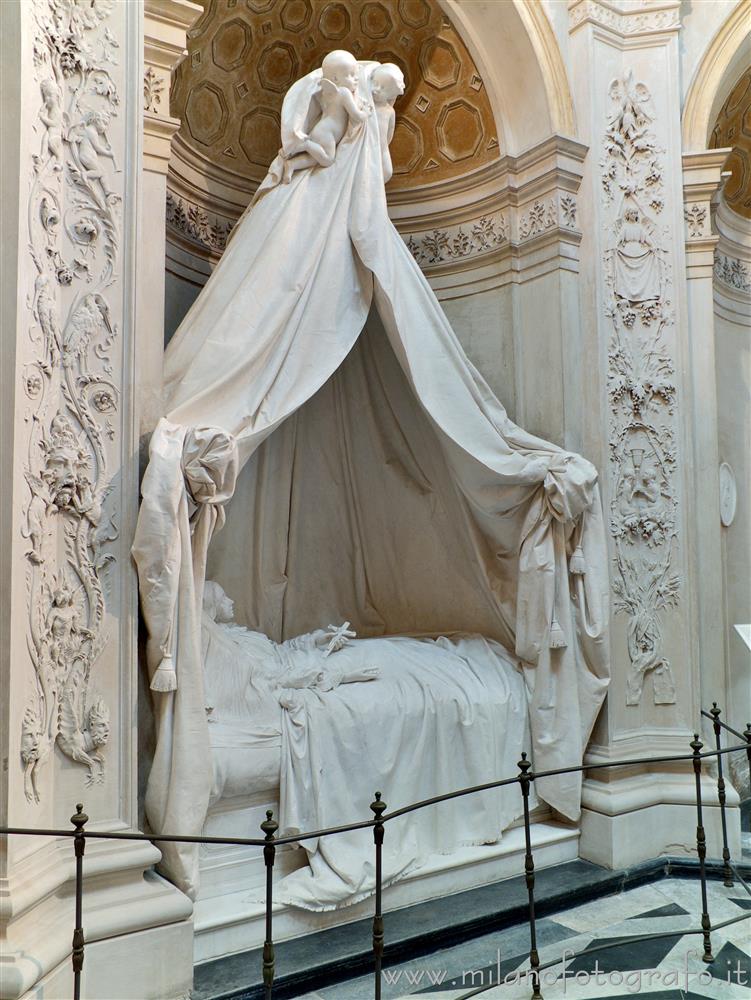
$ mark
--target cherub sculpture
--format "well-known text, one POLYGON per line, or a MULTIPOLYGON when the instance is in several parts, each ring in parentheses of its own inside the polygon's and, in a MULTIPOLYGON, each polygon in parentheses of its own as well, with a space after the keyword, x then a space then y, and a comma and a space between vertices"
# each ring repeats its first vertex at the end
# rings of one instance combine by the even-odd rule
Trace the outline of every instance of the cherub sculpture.
POLYGON ((386 183, 392 178, 393 168, 389 147, 394 133, 396 115, 393 106, 395 100, 404 93, 404 79, 402 71, 396 64, 386 63, 377 67, 371 75, 372 93, 379 130, 384 181, 386 183))
POLYGON ((102 111, 88 111, 84 117, 82 122, 70 131, 69 140, 74 149, 82 178, 94 189, 93 185, 95 181, 100 185, 105 204, 116 196, 109 188, 100 156, 110 158, 116 170, 115 155, 108 141, 107 133, 110 123, 109 113, 102 111))
POLYGON ((51 78, 47 78, 41 81, 40 87, 43 103, 38 116, 45 128, 42 138, 41 151, 39 157, 35 157, 35 161, 39 166, 43 166, 48 155, 52 164, 53 170, 58 172, 63 169, 64 156, 63 147, 63 132, 65 121, 65 116, 62 107, 62 95, 59 85, 51 78))
POLYGON ((306 137, 302 139, 300 152, 284 158, 283 182, 288 184, 295 171, 316 165, 327 167, 334 162, 337 147, 349 128, 363 123, 373 109, 357 103, 355 98, 359 77, 358 63, 354 56, 343 50, 335 50, 327 55, 322 62, 322 76, 318 98, 322 111, 321 116, 306 137))

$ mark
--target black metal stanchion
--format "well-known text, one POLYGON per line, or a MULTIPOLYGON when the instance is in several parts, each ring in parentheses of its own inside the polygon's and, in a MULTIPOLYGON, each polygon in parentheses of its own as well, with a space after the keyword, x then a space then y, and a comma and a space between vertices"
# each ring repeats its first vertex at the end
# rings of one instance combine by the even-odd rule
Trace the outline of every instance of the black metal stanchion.
POLYGON ((712 717, 717 753, 717 766, 718 776, 717 781, 718 797, 720 808, 722 835, 723 845, 722 849, 723 867, 723 885, 731 889, 734 885, 730 863, 730 855, 728 843, 726 809, 726 793, 723 772, 723 760, 721 752, 722 746, 720 717, 721 711, 718 707, 715 701, 709 713, 712 717))
POLYGON ((706 870, 705 862, 706 856, 706 837, 703 822, 701 783, 701 752, 703 744, 696 733, 690 745, 693 752, 693 765, 695 777, 697 817, 697 852, 699 860, 702 907, 701 923, 703 935, 704 950, 703 961, 708 963, 713 961, 711 946, 711 925, 708 910, 706 870))
POLYGON ((260 826, 265 836, 265 841, 263 852, 266 869, 265 926, 265 938, 263 948, 263 977, 265 996, 265 1000, 272 1000, 273 987, 275 968, 274 949, 272 933, 273 877, 273 868, 275 857, 274 836, 279 826, 273 818, 273 810, 267 810, 266 819, 260 826))
POLYGON ((85 851, 85 838, 84 827, 89 818, 83 811, 83 804, 79 803, 76 807, 76 814, 71 817, 71 822, 75 828, 74 845, 76 864, 75 908, 75 924, 72 941, 72 963, 74 978, 74 1000, 80 1000, 81 994, 81 976, 84 959, 84 934, 82 924, 83 868, 83 859, 85 851))
POLYGON ((523 801, 525 840, 525 876, 528 894, 530 937, 530 968, 533 992, 531 1000, 542 1000, 542 995, 540 991, 539 956, 537 948, 534 891, 535 876, 534 869, 534 861, 532 852, 529 807, 529 799, 530 787, 532 779, 528 773, 531 767, 531 762, 527 760, 526 752, 522 752, 521 759, 518 764, 521 773, 519 779, 523 801))
POLYGON ((384 947, 384 929, 382 911, 382 848, 385 830, 382 815, 387 807, 381 798, 381 792, 377 791, 370 807, 375 817, 375 824, 373 829, 375 848, 375 911, 373 921, 373 930, 372 943, 374 958, 374 994, 375 1000, 381 1000, 382 976, 382 963, 384 947))

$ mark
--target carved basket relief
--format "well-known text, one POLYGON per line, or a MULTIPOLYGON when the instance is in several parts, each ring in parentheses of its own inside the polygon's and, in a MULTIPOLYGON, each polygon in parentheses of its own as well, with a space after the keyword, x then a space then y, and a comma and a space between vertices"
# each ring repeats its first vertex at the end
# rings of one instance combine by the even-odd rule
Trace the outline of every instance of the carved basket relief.
POLYGON ((34 0, 34 71, 39 101, 35 129, 39 145, 31 163, 27 224, 33 278, 28 292, 30 354, 21 373, 27 427, 25 533, 29 604, 28 647, 34 672, 31 696, 23 715, 21 749, 26 797, 39 802, 38 773, 55 748, 85 767, 88 782, 103 781, 111 714, 96 688, 97 663, 108 640, 105 610, 106 575, 118 529, 108 499, 120 401, 113 358, 119 337, 109 298, 120 256, 121 201, 115 181, 119 168, 112 149, 111 132, 119 110, 119 95, 111 70, 117 65, 118 44, 108 24, 114 0, 34 0))
POLYGON ((611 486, 610 528, 615 550, 614 571, 615 613, 626 614, 630 668, 627 684, 627 704, 640 703, 646 674, 652 674, 654 698, 656 704, 672 704, 676 699, 672 667, 662 651, 663 615, 679 601, 679 579, 673 567, 677 518, 675 419, 676 387, 675 371, 667 334, 674 324, 669 257, 670 233, 663 219, 664 200, 663 155, 652 126, 655 114, 650 91, 630 74, 610 84, 611 108, 604 137, 604 154, 601 161, 603 198, 608 218, 605 262, 607 315, 612 325, 608 359, 609 433, 611 486))

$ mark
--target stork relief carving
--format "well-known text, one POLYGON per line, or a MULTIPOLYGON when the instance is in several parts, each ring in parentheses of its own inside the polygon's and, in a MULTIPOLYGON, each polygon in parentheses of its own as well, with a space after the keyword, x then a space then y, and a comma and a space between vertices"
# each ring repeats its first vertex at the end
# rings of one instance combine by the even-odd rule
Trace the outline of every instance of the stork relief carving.
POLYGON ((104 780, 104 751, 109 739, 110 713, 94 684, 98 659, 107 643, 104 575, 115 556, 106 549, 118 536, 113 516, 104 512, 109 489, 108 454, 118 433, 114 419, 120 404, 111 355, 119 333, 111 317, 108 290, 115 280, 120 248, 120 196, 116 191, 117 169, 109 135, 120 101, 112 74, 118 44, 108 24, 114 0, 32 0, 35 25, 34 68, 39 98, 35 127, 39 145, 33 156, 27 218, 29 251, 34 275, 29 294, 29 353, 22 371, 22 385, 29 403, 25 414, 27 429, 25 527, 29 606, 28 647, 34 671, 33 692, 23 715, 21 747, 25 793, 30 801, 39 801, 38 773, 55 748, 86 767, 87 783, 104 780))
POLYGON ((608 220, 605 259, 606 313, 612 326, 608 357, 609 436, 611 501, 610 528, 614 543, 614 611, 628 616, 627 637, 630 667, 627 683, 627 705, 640 704, 646 674, 651 671, 655 704, 673 704, 676 697, 671 665, 662 650, 663 615, 679 601, 680 580, 673 568, 677 518, 675 421, 676 377, 666 334, 674 324, 669 258, 670 230, 660 219, 664 206, 663 151, 658 145, 652 125, 655 115, 650 91, 629 73, 609 86, 611 106, 604 137, 604 153, 601 161, 603 198, 608 220))

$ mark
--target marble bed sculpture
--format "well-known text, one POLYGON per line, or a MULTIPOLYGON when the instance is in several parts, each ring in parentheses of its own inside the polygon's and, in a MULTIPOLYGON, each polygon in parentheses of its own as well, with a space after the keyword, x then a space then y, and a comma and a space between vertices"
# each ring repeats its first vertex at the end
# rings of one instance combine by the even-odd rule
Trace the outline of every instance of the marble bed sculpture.
MULTIPOLYGON (((606 691, 609 675, 607 554, 596 472, 588 461, 519 429, 467 357, 425 278, 389 218, 384 185, 393 171, 388 148, 394 129, 394 102, 405 86, 399 69, 337 51, 288 90, 281 112, 281 148, 214 272, 165 351, 164 417, 153 431, 133 552, 148 635, 147 656, 157 735, 144 807, 154 832, 201 834, 210 804, 255 789, 279 800, 280 833, 366 819, 377 787, 390 807, 514 773, 521 749, 530 749, 537 769, 578 765, 606 691)), ((427 856, 498 839, 521 807, 517 788, 436 806, 395 820, 386 840, 386 882, 417 868, 427 856)), ((307 843, 308 865, 285 878, 275 899, 321 911, 353 902, 373 891, 371 838, 361 832, 307 843)), ((575 822, 579 816, 581 783, 577 774, 535 782, 540 800, 575 822)), ((199 886, 195 846, 164 844, 161 870, 194 899, 199 886)))
MULTIPOLYGON (((373 795, 373 784, 389 788, 392 808, 434 795, 436 788, 450 789, 492 781, 500 774, 514 774, 521 750, 530 750, 526 689, 519 665, 498 643, 472 634, 438 638, 380 637, 358 640, 351 631, 332 626, 279 643, 234 623, 233 603, 216 582, 205 583, 202 648, 213 774, 211 806, 222 799, 266 792, 278 795, 286 833, 334 826, 351 814, 352 802, 373 795)), ((390 883, 418 868, 423 858, 473 844, 494 843, 522 810, 517 788, 509 787, 432 807, 396 825, 384 848, 384 879, 390 883)), ((309 866, 286 877, 275 889, 275 900, 320 911, 355 902, 373 890, 370 829, 306 843, 309 866)))

